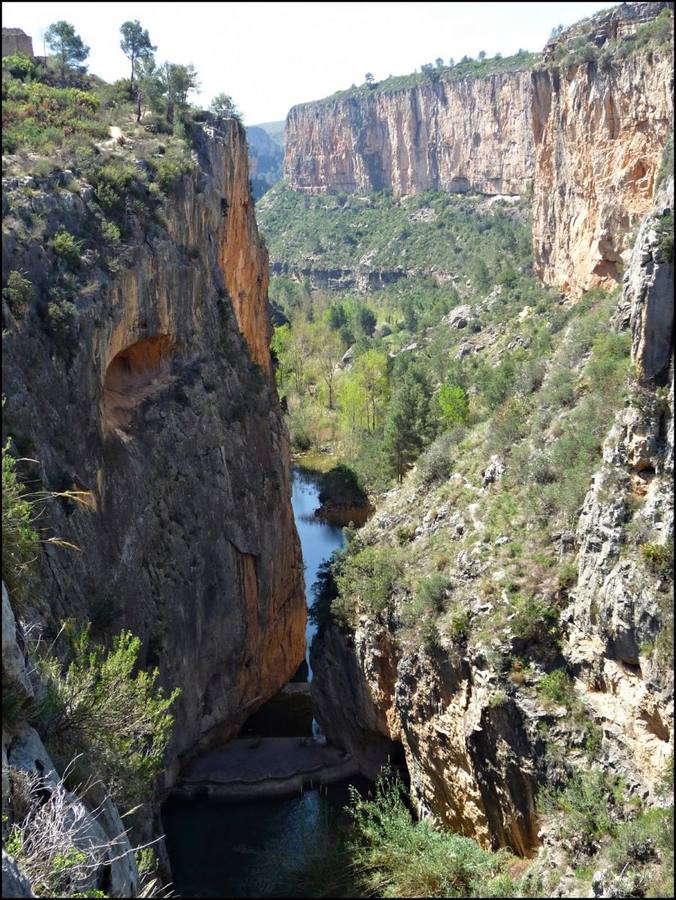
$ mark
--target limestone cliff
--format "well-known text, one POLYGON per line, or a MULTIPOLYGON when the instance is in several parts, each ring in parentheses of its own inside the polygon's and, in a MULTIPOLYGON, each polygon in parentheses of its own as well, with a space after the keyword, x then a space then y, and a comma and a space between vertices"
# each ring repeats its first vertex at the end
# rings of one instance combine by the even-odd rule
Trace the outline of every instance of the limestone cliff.
MULTIPOLYGON (((637 45, 637 30, 651 23, 670 4, 661 2, 623 3, 579 23, 548 43, 542 57, 529 69, 453 80, 452 73, 418 78, 413 86, 384 90, 377 85, 290 109, 287 124, 285 177, 295 191, 365 193, 386 189, 400 196, 427 190, 497 194, 523 194, 533 190, 533 246, 535 271, 542 280, 575 297, 595 285, 609 288, 620 281, 630 231, 651 208, 663 152, 673 128, 673 53, 668 41, 637 45)), ((673 27, 673 19, 661 22, 667 31, 673 27)))
POLYGON ((193 142, 197 165, 194 174, 184 176, 153 216, 127 219, 130 237, 112 269, 86 241, 92 228, 92 188, 61 190, 59 180, 7 180, 3 269, 25 272, 32 284, 33 299, 26 310, 3 308, 5 426, 20 446, 31 446, 32 476, 51 489, 75 488, 83 493, 85 504, 54 504, 44 525, 80 550, 45 546, 42 586, 48 602, 42 614, 47 621, 88 616, 104 634, 128 628, 143 638, 143 663, 159 667, 162 685, 183 690, 173 711, 176 723, 167 755, 165 784, 171 784, 184 757, 217 738, 231 737, 249 714, 290 678, 305 654, 305 608, 300 550, 291 511, 287 438, 270 372, 266 254, 258 238, 249 187, 243 127, 231 119, 215 130, 207 124, 197 127, 193 142), (50 250, 50 238, 61 225, 81 239, 84 265, 68 275, 50 250), (80 284, 85 271, 88 282, 60 318, 54 283, 80 284), (22 202, 40 212, 43 234, 28 237, 16 212, 22 202), (19 189, 30 182, 28 197, 19 189))
MULTIPOLYGON (((603 446, 603 460, 586 497, 578 523, 579 567, 576 589, 566 614, 568 625, 567 656, 577 668, 586 699, 602 725, 607 741, 606 750, 617 767, 619 758, 627 778, 648 794, 655 791, 667 764, 673 732, 673 678, 660 659, 670 641, 666 630, 673 615, 668 571, 653 562, 662 553, 667 561, 674 536, 673 474, 674 433, 673 332, 673 265, 664 257, 656 229, 660 210, 643 219, 624 280, 624 305, 630 316, 619 323, 632 330, 632 358, 638 378, 625 409, 620 413, 603 446)), ((673 180, 660 194, 660 208, 673 210, 673 180)))
POLYGON ((489 194, 522 194, 532 182, 533 158, 529 71, 519 71, 453 81, 440 79, 391 92, 374 91, 355 97, 296 106, 289 112, 286 129, 285 176, 294 189, 315 192, 370 192, 386 189, 399 196, 431 189, 462 192, 473 191, 489 194))
POLYGON ((594 286, 611 287, 621 279, 622 259, 627 233, 651 207, 664 148, 673 127, 673 59, 671 53, 634 55, 604 71, 594 62, 533 72, 533 120, 535 147, 533 214, 533 239, 535 272, 544 280, 575 296, 594 286))
POLYGON ((508 846, 520 854, 529 855, 537 844, 537 821, 535 813, 536 769, 533 744, 524 720, 524 713, 514 701, 494 708, 490 702, 493 687, 490 676, 477 661, 438 651, 402 652, 393 634, 365 617, 353 634, 344 634, 334 625, 327 625, 312 645, 312 665, 315 677, 311 685, 317 719, 330 740, 350 752, 366 776, 375 778, 381 766, 397 759, 400 743, 404 750, 412 797, 420 817, 430 816, 461 834, 470 836, 486 847, 508 846))

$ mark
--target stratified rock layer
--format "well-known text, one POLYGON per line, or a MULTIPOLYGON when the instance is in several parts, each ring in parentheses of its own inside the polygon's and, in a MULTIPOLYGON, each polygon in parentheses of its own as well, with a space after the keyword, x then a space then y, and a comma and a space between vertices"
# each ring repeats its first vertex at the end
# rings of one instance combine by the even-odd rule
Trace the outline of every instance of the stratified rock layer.
MULTIPOLYGON (((305 608, 300 550, 291 511, 287 437, 269 371, 266 253, 258 238, 250 194, 243 128, 229 120, 217 134, 207 127, 195 138, 200 173, 185 177, 163 209, 163 225, 138 235, 120 273, 107 279, 100 274, 96 290, 78 298, 77 318, 68 338, 58 337, 37 301, 21 321, 9 319, 3 353, 7 428, 31 443, 43 483, 51 489, 76 488, 85 503, 57 502, 50 506, 52 532, 81 549, 46 546, 44 572, 52 618, 89 617, 109 634, 125 626, 143 638, 142 663, 158 667, 165 688, 181 687, 164 781, 171 784, 185 755, 218 739, 231 737, 249 714, 290 678, 305 654, 305 608)), ((38 298, 49 294, 50 266, 44 244, 20 242, 9 232, 4 243, 5 268, 27 272, 38 298)), ((47 235, 62 224, 79 235, 87 216, 87 195, 52 190, 41 198, 47 235)))
POLYGON ((387 189, 399 196, 431 189, 462 192, 473 191, 489 194, 522 194, 532 182, 533 158, 529 72, 523 71, 464 80, 428 82, 393 92, 373 92, 359 97, 299 105, 289 111, 286 129, 285 175, 293 189, 315 192, 370 192, 387 189))

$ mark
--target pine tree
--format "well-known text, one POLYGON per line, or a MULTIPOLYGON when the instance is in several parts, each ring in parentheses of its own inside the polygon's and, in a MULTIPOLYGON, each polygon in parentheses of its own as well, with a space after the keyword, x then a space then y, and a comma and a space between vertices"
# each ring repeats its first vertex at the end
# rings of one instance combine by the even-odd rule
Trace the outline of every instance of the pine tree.
POLYGON ((44 39, 46 44, 53 52, 59 64, 62 82, 65 81, 65 67, 75 63, 84 61, 89 54, 90 48, 84 44, 82 40, 75 31, 74 26, 63 20, 51 24, 45 33, 44 39))
POLYGON ((138 61, 150 58, 157 48, 151 44, 148 31, 143 29, 139 20, 124 22, 120 28, 122 36, 120 46, 125 55, 131 60, 130 92, 133 96, 134 81, 137 74, 138 61))

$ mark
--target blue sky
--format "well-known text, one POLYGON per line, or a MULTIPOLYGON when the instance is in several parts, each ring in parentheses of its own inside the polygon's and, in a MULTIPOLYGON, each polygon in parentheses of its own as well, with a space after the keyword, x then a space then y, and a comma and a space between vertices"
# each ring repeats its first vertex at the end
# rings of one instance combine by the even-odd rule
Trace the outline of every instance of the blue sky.
POLYGON ((119 47, 119 25, 128 19, 139 19, 158 48, 157 59, 194 64, 200 74, 201 92, 192 99, 206 106, 219 91, 231 94, 242 111, 247 124, 284 119, 291 105, 319 98, 361 82, 368 70, 378 79, 394 74, 405 74, 438 57, 459 59, 466 54, 474 57, 481 50, 508 55, 521 48, 540 51, 554 25, 568 25, 609 5, 589 2, 384 3, 354 2, 289 3, 161 2, 3 2, 3 26, 22 28, 33 37, 35 53, 42 54, 42 35, 46 26, 62 18, 72 23, 90 49, 89 69, 106 80, 127 76, 128 64, 119 47))

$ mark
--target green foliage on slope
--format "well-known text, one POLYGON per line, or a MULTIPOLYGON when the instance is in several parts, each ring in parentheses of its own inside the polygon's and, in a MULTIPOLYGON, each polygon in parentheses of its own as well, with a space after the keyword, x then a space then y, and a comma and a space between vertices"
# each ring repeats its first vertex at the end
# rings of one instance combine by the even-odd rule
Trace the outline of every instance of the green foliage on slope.
POLYGON ((104 781, 115 800, 126 809, 146 801, 151 793, 153 782, 161 770, 164 751, 171 735, 173 718, 168 711, 180 692, 177 688, 167 697, 157 683, 158 671, 137 669, 141 641, 126 630, 113 638, 111 649, 106 650, 91 641, 88 626, 70 634, 69 661, 64 673, 60 660, 48 654, 38 657, 40 675, 47 690, 32 716, 56 762, 65 768, 81 753, 83 758, 75 765, 74 777, 93 774, 104 781))
POLYGON ((350 809, 353 825, 350 847, 352 862, 359 885, 367 896, 388 897, 509 897, 524 896, 518 879, 511 876, 510 867, 516 860, 506 851, 495 853, 481 849, 475 841, 444 830, 436 830, 429 821, 414 821, 406 804, 406 794, 400 780, 385 772, 378 781, 373 798, 363 799, 354 791, 350 809))

